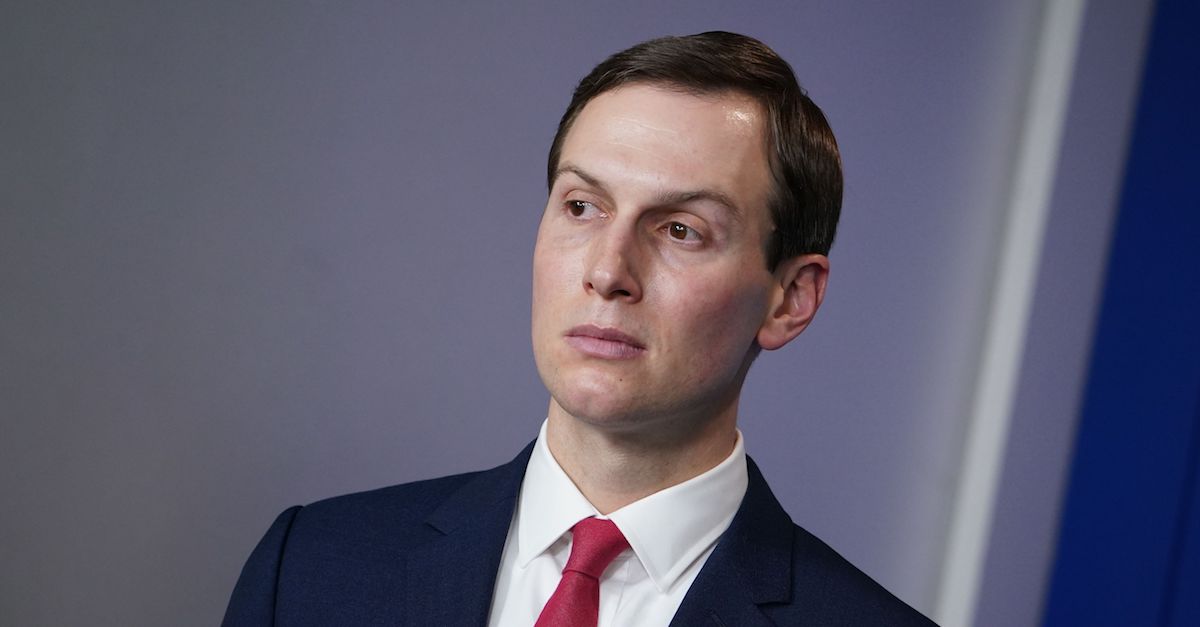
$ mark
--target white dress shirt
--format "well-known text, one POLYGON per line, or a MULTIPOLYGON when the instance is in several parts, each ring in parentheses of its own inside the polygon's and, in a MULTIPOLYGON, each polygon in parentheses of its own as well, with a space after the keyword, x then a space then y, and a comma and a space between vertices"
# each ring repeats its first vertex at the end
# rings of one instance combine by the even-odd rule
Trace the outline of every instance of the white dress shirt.
POLYGON ((544 421, 527 468, 501 560, 489 618, 489 627, 531 627, 557 586, 571 549, 571 527, 582 519, 594 516, 613 520, 631 546, 618 556, 601 577, 598 627, 629 626, 667 626, 721 535, 731 522, 745 494, 748 479, 744 448, 740 430, 733 450, 723 462, 703 474, 643 498, 603 517, 585 498, 555 460, 546 443, 546 425, 544 421))

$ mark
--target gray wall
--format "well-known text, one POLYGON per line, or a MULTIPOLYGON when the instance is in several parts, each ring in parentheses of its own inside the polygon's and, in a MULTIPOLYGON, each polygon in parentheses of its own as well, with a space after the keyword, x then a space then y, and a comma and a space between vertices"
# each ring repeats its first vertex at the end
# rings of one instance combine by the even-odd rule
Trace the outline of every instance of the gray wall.
MULTIPOLYGON (((758 360, 741 411, 749 449, 794 517, 917 608, 932 611, 1005 196, 1040 8, 1035 0, 966 3, 816 2, 733 7, 717 2, 622 3, 571 7, 552 2, 407 4, 403 3, 9 3, 0 9, 0 490, 0 624, 203 625, 217 622, 243 560, 277 511, 324 496, 502 463, 533 437, 547 406, 528 344, 529 257, 544 197, 544 153, 575 81, 607 54, 652 36, 720 28, 758 36, 783 54, 829 117, 843 149, 848 189, 828 300, 815 325, 793 346, 758 360)), ((988 576, 989 586, 1027 572, 988 576)))

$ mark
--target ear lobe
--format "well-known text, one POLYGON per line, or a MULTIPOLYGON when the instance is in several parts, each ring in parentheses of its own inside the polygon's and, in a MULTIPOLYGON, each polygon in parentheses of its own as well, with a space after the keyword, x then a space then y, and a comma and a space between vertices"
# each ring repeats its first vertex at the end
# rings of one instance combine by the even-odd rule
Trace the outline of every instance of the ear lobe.
POLYGON ((800 334, 811 322, 823 300, 829 272, 829 261, 825 255, 811 254, 796 257, 782 262, 774 273, 775 283, 767 315, 756 337, 759 345, 765 350, 775 350, 784 346, 800 334))

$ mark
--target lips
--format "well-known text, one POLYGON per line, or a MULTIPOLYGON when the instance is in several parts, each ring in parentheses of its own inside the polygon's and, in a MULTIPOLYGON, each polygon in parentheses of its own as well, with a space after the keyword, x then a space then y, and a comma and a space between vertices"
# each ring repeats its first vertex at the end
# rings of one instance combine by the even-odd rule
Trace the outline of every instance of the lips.
POLYGON ((597 327, 593 325, 582 325, 570 329, 565 335, 566 342, 573 347, 588 356, 603 359, 629 359, 637 357, 645 352, 645 346, 635 338, 616 329, 597 327))

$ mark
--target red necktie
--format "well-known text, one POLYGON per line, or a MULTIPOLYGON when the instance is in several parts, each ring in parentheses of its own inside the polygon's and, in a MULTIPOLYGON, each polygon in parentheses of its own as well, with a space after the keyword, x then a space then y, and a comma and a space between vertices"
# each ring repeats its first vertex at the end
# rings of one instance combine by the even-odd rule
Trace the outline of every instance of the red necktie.
POLYGON ((629 546, 621 532, 611 520, 589 518, 581 521, 572 528, 573 538, 571 552, 558 586, 544 607, 534 627, 595 627, 598 621, 599 601, 599 578, 616 556, 629 546))

